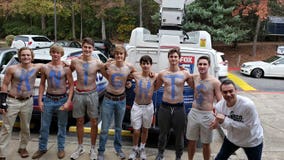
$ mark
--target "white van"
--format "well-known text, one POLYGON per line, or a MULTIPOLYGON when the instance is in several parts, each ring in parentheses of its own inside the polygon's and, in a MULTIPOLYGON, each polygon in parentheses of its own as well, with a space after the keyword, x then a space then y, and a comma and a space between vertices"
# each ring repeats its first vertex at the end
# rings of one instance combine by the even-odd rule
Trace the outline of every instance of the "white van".
MULTIPOLYGON (((128 55, 125 60, 135 65, 138 70, 141 70, 139 63, 140 57, 144 55, 148 55, 152 58, 153 62, 152 69, 155 72, 159 72, 164 69, 168 67, 168 51, 173 48, 179 47, 181 52, 180 66, 182 66, 186 69, 192 74, 198 74, 197 65, 197 61, 200 56, 207 56, 211 59, 211 64, 209 70, 209 74, 214 76, 214 77, 218 78, 220 69, 218 60, 220 55, 217 51, 212 48, 211 42, 211 38, 210 34, 205 31, 199 31, 191 32, 187 33, 187 39, 184 40, 179 31, 172 31, 173 35, 162 35, 160 32, 160 35, 152 35, 148 29, 142 28, 137 28, 132 31, 131 36, 129 43, 125 47, 127 51, 128 55)), ((130 118, 128 122, 126 117, 130 117, 130 110, 133 103, 135 94, 133 90, 136 84, 133 84, 131 89, 127 89, 126 93, 127 95, 127 102, 126 116, 124 120, 124 129, 130 128, 130 118)), ((185 84, 184 95, 184 102, 186 113, 190 111, 192 105, 193 99, 193 89, 186 85, 185 84)), ((154 93, 153 98, 155 113, 157 112, 161 103, 164 88, 162 86, 159 90, 154 93)), ((152 129, 158 129, 158 125, 154 124, 152 129)), ((164 33, 169 33, 168 31, 164 33)))
MULTIPOLYGON (((181 54, 180 65, 187 69, 191 74, 198 73, 197 66, 197 61, 200 56, 209 56, 211 63, 209 70, 209 74, 217 78, 218 78, 220 68, 218 64, 217 51, 212 48, 211 37, 209 33, 205 31, 200 31, 186 32, 181 29, 185 5, 193 2, 194 1, 174 0, 166 0, 160 1, 155 1, 160 4, 160 11, 161 27, 156 35, 151 34, 149 30, 141 27, 135 28, 132 32, 128 45, 125 46, 128 54, 126 61, 136 65, 136 69, 140 69, 139 62, 141 56, 148 55, 152 58, 153 62, 152 68, 154 72, 159 72, 168 67, 168 51, 173 48, 180 48, 181 54)), ((126 103, 127 105, 123 125, 123 129, 131 129, 130 122, 130 112, 134 99, 135 94, 133 90, 135 86, 134 81, 132 87, 132 88, 126 90, 126 96, 127 94, 126 103)), ((149 131, 159 131, 157 122, 155 121, 162 99, 164 89, 162 86, 158 91, 154 92, 153 99, 155 114, 153 118, 153 126, 149 131)), ((190 111, 192 105, 194 94, 192 88, 186 85, 184 87, 184 103, 186 114, 190 111)))

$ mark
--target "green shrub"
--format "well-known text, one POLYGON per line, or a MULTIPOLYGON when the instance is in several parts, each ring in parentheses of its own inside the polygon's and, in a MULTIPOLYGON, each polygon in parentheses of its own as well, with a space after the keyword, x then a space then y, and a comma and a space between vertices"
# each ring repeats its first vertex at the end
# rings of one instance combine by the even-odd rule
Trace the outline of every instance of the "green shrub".
POLYGON ((11 46, 12 42, 13 41, 15 36, 13 35, 7 35, 5 38, 6 44, 9 46, 11 46))

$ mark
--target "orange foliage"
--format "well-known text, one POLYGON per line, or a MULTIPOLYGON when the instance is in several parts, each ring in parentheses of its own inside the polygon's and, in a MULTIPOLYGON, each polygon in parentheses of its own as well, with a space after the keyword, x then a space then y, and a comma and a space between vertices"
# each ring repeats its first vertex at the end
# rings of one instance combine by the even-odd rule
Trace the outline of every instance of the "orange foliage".
MULTIPOLYGON (((253 13, 257 15, 261 20, 265 20, 267 18, 268 14, 268 0, 264 0, 254 1, 248 4, 246 0, 243 0, 241 5, 240 3, 234 10, 233 9, 232 16, 235 16, 241 14, 243 16, 247 16, 251 13, 253 13)), ((284 0, 277 0, 280 1, 284 1, 284 0)))

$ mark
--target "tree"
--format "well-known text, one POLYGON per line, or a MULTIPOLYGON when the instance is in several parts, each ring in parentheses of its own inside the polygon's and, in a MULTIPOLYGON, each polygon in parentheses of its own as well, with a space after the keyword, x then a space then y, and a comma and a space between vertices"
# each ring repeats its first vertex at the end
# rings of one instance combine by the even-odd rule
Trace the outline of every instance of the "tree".
POLYGON ((267 19, 268 15, 268 0, 253 0, 249 1, 245 0, 241 0, 238 5, 231 14, 234 16, 241 14, 243 16, 247 16, 250 14, 255 14, 258 18, 255 29, 255 34, 253 41, 253 45, 252 54, 250 55, 255 56, 256 54, 256 45, 260 28, 260 26, 261 22, 267 19))
POLYGON ((209 0, 197 0, 186 7, 185 6, 186 14, 183 26, 182 26, 185 31, 204 30, 210 33, 214 42, 222 42, 226 44, 232 44, 242 40, 246 39, 247 34, 251 29, 245 29, 245 23, 243 23, 241 17, 237 16, 233 17, 231 14, 236 4, 234 0, 219 0, 215 1, 209 0))
POLYGON ((71 12, 71 21, 72 27, 71 25, 72 34, 72 38, 73 40, 77 39, 76 36, 75 25, 76 27, 75 22, 75 14, 79 12, 80 5, 78 4, 80 3, 79 0, 62 0, 60 1, 62 5, 63 5, 65 10, 67 9, 68 10, 71 12))
POLYGON ((96 1, 92 3, 97 18, 101 19, 101 25, 102 39, 105 40, 106 40, 106 36, 105 21, 106 16, 107 18, 106 11, 112 8, 124 6, 124 0, 96 0, 96 1))
POLYGON ((53 15, 53 3, 52 1, 40 0, 14 0, 13 3, 14 12, 17 13, 33 17, 36 17, 40 15, 41 19, 41 24, 43 32, 44 31, 46 27, 45 18, 47 16, 53 15))

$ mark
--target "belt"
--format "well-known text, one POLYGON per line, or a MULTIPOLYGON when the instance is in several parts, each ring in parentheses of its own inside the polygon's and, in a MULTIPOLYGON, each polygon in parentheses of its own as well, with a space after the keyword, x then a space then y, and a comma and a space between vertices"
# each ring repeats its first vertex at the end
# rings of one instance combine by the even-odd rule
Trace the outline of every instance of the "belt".
POLYGON ((115 95, 108 92, 105 92, 105 95, 103 95, 109 99, 113 100, 114 101, 119 101, 124 100, 126 96, 125 97, 125 93, 119 95, 115 95))
POLYGON ((61 100, 61 99, 66 97, 68 95, 66 94, 67 93, 58 95, 46 93, 46 97, 47 97, 53 100, 53 101, 57 101, 61 100))
POLYGON ((9 94, 8 93, 8 97, 16 99, 22 101, 30 99, 32 96, 33 95, 31 95, 27 97, 19 97, 9 94))

